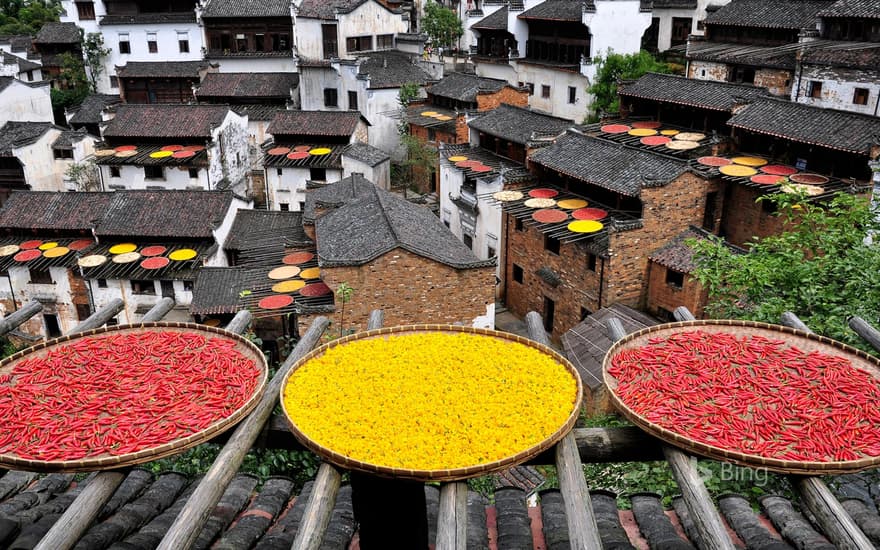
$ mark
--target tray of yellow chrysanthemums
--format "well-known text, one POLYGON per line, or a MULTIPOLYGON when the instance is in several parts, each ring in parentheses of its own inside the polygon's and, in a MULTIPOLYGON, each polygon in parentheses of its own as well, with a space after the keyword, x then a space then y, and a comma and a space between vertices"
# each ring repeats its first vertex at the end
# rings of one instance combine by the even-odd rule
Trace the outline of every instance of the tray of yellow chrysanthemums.
POLYGON ((419 480, 447 480, 462 479, 505 469, 530 459, 557 443, 572 427, 578 415, 583 391, 580 379, 572 364, 552 349, 516 335, 484 329, 443 325, 414 325, 368 331, 337 339, 311 352, 294 365, 281 387, 282 408, 297 439, 324 459, 340 467, 394 477, 419 480))

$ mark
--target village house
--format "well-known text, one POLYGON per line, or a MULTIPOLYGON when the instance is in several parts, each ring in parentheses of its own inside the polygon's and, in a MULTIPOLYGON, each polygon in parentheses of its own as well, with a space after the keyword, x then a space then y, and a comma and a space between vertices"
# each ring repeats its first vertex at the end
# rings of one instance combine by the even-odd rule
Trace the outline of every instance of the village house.
POLYGON ((226 258, 221 247, 231 226, 236 208, 249 206, 226 192, 165 191, 132 191, 128 192, 70 193, 14 192, 0 212, 1 254, 0 259, 8 284, 0 286, 0 302, 7 314, 33 299, 43 303, 43 313, 22 327, 30 335, 52 337, 68 331, 78 322, 114 299, 122 299, 125 305, 116 321, 123 323, 134 323, 164 296, 174 298, 176 307, 167 320, 189 321, 187 307, 191 301, 193 280, 202 265, 226 266, 226 258))
MULTIPOLYGON (((101 93, 119 93, 117 67, 123 67, 130 62, 160 62, 201 61, 203 57, 203 35, 196 16, 196 0, 170 0, 160 3, 143 0, 128 0, 120 2, 61 0, 62 9, 61 22, 73 22, 86 33, 99 33, 110 53, 104 60, 104 67, 97 84, 97 91, 101 93)), ((160 77, 177 77, 177 73, 160 77)))
POLYGON ((93 136, 100 136, 100 129, 101 123, 105 120, 103 114, 105 110, 114 107, 123 101, 117 94, 89 94, 80 105, 65 110, 65 117, 68 124, 74 129, 83 129, 93 136))
POLYGON ((247 118, 237 114, 227 106, 211 105, 147 105, 128 104, 117 106, 113 117, 102 131, 103 142, 96 146, 96 163, 99 167, 103 190, 136 189, 176 189, 231 190, 241 197, 250 197, 247 118))
POLYGON ((716 10, 731 0, 652 0, 649 5, 652 10, 651 25, 645 32, 642 38, 642 49, 652 52, 660 52, 685 45, 690 35, 702 35, 706 16, 709 9, 716 10))
POLYGON ((124 66, 116 67, 116 72, 119 94, 124 103, 157 104, 185 104, 194 102, 193 89, 209 71, 216 70, 216 66, 212 66, 203 61, 130 61, 124 66))
POLYGON ((0 76, 0 122, 10 121, 25 122, 29 121, 46 122, 54 122, 49 83, 45 82, 26 83, 11 76, 0 76))
POLYGON ((390 156, 368 144, 369 123, 358 111, 295 111, 278 112, 268 129, 273 139, 263 144, 265 179, 265 204, 267 209, 302 211, 305 206, 308 182, 327 183, 337 181, 355 172, 369 175, 377 185, 385 189, 390 188, 390 156))
POLYGON ((207 0, 200 10, 200 19, 204 28, 207 60, 220 65, 221 72, 294 72, 296 68, 293 56, 293 34, 294 30, 292 12, 294 3, 289 0, 207 0))
POLYGON ((59 77, 64 64, 63 59, 63 54, 70 54, 77 60, 82 57, 80 30, 73 22, 47 22, 41 28, 34 39, 33 46, 40 56, 40 71, 42 79, 55 81, 54 87, 65 87, 68 83, 58 82, 59 77))
POLYGON ((36 62, 2 50, 0 57, 0 77, 5 76, 12 77, 25 82, 39 82, 43 81, 42 65, 36 62))

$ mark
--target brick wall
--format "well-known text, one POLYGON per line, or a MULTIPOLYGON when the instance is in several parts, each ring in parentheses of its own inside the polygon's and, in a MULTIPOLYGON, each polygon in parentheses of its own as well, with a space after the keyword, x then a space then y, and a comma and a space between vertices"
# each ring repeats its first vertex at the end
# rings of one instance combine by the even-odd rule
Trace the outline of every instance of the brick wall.
MULTIPOLYGON (((351 299, 345 306, 345 327, 365 331, 369 314, 373 309, 382 309, 385 315, 384 326, 421 323, 462 323, 469 326, 476 317, 485 315, 487 305, 494 303, 494 267, 487 267, 459 270, 398 248, 362 266, 328 267, 322 269, 323 281, 333 289, 343 282, 355 289, 351 299)), ((304 333, 315 316, 301 316, 300 321, 300 334, 304 333)), ((338 303, 336 313, 329 315, 334 323, 340 322, 340 308, 338 303)))
POLYGON ((654 262, 649 262, 649 269, 647 299, 647 311, 661 319, 666 318, 661 309, 671 312, 679 306, 685 306, 698 318, 702 317, 703 309, 707 303, 708 295, 700 283, 685 273, 682 287, 676 287, 666 282, 667 268, 654 262))
POLYGON ((446 132, 435 129, 435 135, 434 140, 429 140, 428 128, 414 124, 410 124, 410 133, 424 142, 428 142, 433 143, 439 141, 450 143, 460 143, 458 135, 456 134, 446 132))
POLYGON ((792 71, 783 69, 774 69, 764 68, 756 70, 755 74, 754 85, 767 88, 771 94, 787 97, 790 96, 793 79, 792 71))
POLYGON ((758 190, 739 185, 732 184, 728 186, 727 196, 725 200, 722 230, 728 241, 737 246, 741 246, 757 237, 761 238, 780 233, 783 227, 781 219, 765 209, 762 203, 755 202, 760 195, 758 190))
POLYGON ((523 107, 527 107, 528 103, 528 92, 524 90, 517 90, 509 86, 505 86, 499 92, 491 93, 477 93, 477 111, 484 111, 493 110, 503 103, 523 107))

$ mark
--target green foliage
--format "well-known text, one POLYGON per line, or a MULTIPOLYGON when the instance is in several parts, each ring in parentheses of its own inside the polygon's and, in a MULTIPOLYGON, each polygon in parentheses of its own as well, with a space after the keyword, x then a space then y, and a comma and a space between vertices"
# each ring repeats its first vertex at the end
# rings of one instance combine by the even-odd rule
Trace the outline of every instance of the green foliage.
POLYGON ((400 121, 398 124, 398 134, 402 136, 409 133, 409 124, 406 115, 406 110, 410 103, 411 102, 419 97, 420 84, 412 82, 402 84, 399 90, 398 101, 400 108, 400 121))
POLYGON ((735 254, 718 239, 689 242, 695 250, 696 269, 693 274, 708 290, 710 301, 706 313, 713 317, 748 319, 778 324, 782 312, 791 311, 816 332, 870 351, 869 347, 847 326, 848 317, 857 315, 875 323, 880 313, 880 253, 880 221, 877 209, 872 207, 867 198, 839 192, 829 203, 805 202, 801 196, 783 193, 766 198, 774 203, 785 224, 785 230, 780 234, 751 243, 749 254, 735 254), (866 235, 875 235, 872 243, 866 239, 866 235))
POLYGON ((82 37, 82 46, 83 56, 85 60, 85 66, 88 70, 89 87, 92 93, 97 92, 97 83, 104 69, 103 61, 110 53, 110 49, 104 47, 103 39, 101 33, 88 33, 82 37))
POLYGON ((73 183, 76 191, 86 192, 89 191, 100 191, 100 179, 97 168, 94 162, 90 160, 79 163, 74 162, 70 164, 64 174, 65 178, 73 183))
POLYGON ((68 52, 59 54, 62 62, 59 76, 57 80, 58 87, 53 87, 50 92, 53 109, 60 110, 80 104, 89 93, 90 89, 82 59, 68 52))
POLYGON ((338 286, 335 292, 336 296, 342 304, 339 331, 339 337, 343 337, 344 323, 344 318, 345 304, 349 302, 355 290, 345 282, 341 282, 338 286))
POLYGON ((487 475, 468 479, 467 482, 469 489, 478 493, 487 500, 490 504, 494 503, 494 495, 496 476, 494 475, 487 475))
POLYGON ((0 0, 0 35, 35 35, 45 23, 58 21, 61 12, 60 1, 56 0, 45 1, 41 0, 0 0))
POLYGON ((448 47, 453 45, 463 33, 463 28, 461 22, 454 11, 448 8, 443 7, 435 1, 428 1, 425 6, 424 13, 422 20, 422 31, 429 36, 434 47, 448 47))
POLYGON ((430 178, 438 159, 438 151, 414 135, 404 134, 401 138, 401 143, 405 150, 405 159, 398 174, 399 179, 395 180, 398 185, 402 182, 420 189, 426 189, 430 187, 430 178))
POLYGON ((1 359, 9 356, 24 348, 19 348, 14 345, 11 341, 4 337, 0 337, 0 359, 1 359))
POLYGON ((609 50, 605 56, 600 56, 595 59, 597 66, 597 74, 592 84, 588 88, 587 92, 595 97, 592 106, 593 113, 590 118, 594 121, 599 119, 601 113, 613 113, 619 111, 619 101, 617 93, 617 85, 619 80, 636 79, 648 72, 669 73, 670 69, 668 65, 657 60, 648 52, 643 50, 634 54, 618 54, 609 50))
POLYGON ((580 426, 587 428, 600 427, 623 427, 632 426, 632 424, 626 419, 614 414, 602 414, 604 415, 582 416, 580 426))

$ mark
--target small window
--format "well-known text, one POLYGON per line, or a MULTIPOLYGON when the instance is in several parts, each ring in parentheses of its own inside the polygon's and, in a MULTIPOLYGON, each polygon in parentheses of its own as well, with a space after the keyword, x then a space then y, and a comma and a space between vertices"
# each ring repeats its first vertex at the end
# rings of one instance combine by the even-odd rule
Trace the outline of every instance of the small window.
POLYGON ((199 170, 196 168, 189 168, 188 170, 189 178, 192 179, 198 179, 199 174, 199 170))
POLYGON ((554 254, 558 255, 560 251, 560 240, 549 236, 545 235, 544 240, 544 249, 554 254))
POLYGON ((594 272, 596 271, 597 260, 597 256, 591 253, 587 253, 586 266, 587 270, 594 272))
POLYGON ((358 110, 358 96, 356 91, 348 91, 348 110, 358 110))
POLYGON ((236 51, 240 52, 244 52, 248 50, 247 43, 247 37, 243 34, 236 34, 236 51))
POLYGON ((90 306, 87 304, 75 304, 76 311, 78 320, 82 321, 88 318, 91 314, 90 306))
POLYGON ((432 142, 436 141, 436 130, 433 128, 428 128, 427 131, 427 141, 432 142))
POLYGON ((522 267, 521 267, 516 264, 512 264, 512 272, 513 280, 518 283, 523 283, 523 271, 522 267))
POLYGON ((162 166, 144 166, 144 175, 145 179, 164 179, 164 170, 162 166))
POLYGON ((119 33, 118 38, 118 50, 120 54, 129 54, 131 53, 129 33, 119 33))
POLYGON ((853 98, 853 104, 860 105, 867 105, 869 97, 869 90, 865 88, 855 88, 853 98))
POLYGON ((517 231, 524 231, 524 226, 523 221, 524 220, 516 218, 514 224, 516 232, 517 231))
POLYGON ((488 258, 492 258, 496 257, 497 253, 496 249, 493 247, 489 246, 487 249, 487 256, 488 258))
POLYGON ((73 151, 70 149, 53 149, 53 157, 56 159, 73 159, 73 151))
POLYGON ((47 337, 52 338, 61 336, 62 334, 59 323, 58 315, 54 314, 43 314, 44 322, 46 330, 47 337))
POLYGON ((466 234, 465 233, 462 237, 465 245, 466 246, 470 249, 474 248, 473 247, 473 240, 471 236, 466 234))
POLYGON ((259 33, 254 35, 254 47, 255 51, 261 52, 265 50, 265 34, 259 33))
POLYGON ((133 294, 144 295, 154 295, 156 294, 154 281, 150 280, 131 280, 130 283, 133 294))
POLYGON ((157 53, 158 51, 157 33, 153 32, 147 32, 147 44, 149 53, 157 53))
POLYGON ((119 324, 118 318, 117 317, 113 317, 113 318, 107 320, 106 325, 107 326, 115 326, 119 324))
POLYGON ((30 277, 29 282, 33 284, 54 284, 49 270, 47 269, 44 270, 31 268, 29 269, 30 277))
POLYGON ((542 85, 541 88, 541 97, 544 98, 550 98, 550 86, 548 85, 542 85))
POLYGON ((377 50, 392 49, 394 46, 394 38, 393 34, 386 34, 382 35, 377 35, 376 39, 377 41, 377 50))
POLYGON ((822 81, 810 81, 808 87, 808 93, 809 97, 814 98, 821 98, 822 94, 822 81))
POLYGON ((280 177, 283 175, 283 169, 281 168, 276 168, 276 175, 280 177))
POLYGON ((31 82, 35 79, 34 78, 33 70, 28 70, 26 73, 27 80, 30 82, 31 82))
POLYGON ((108 288, 108 286, 107 279, 97 279, 97 284, 98 288, 108 288))
POLYGON ((190 49, 189 47, 188 32, 178 32, 177 35, 178 39, 179 51, 181 53, 189 53, 190 49))
POLYGON ((299 211, 301 212, 305 210, 305 201, 299 201, 298 205, 299 207, 299 211))
POLYGON ((706 71, 705 69, 701 69, 700 74, 701 77, 705 77, 706 75, 706 71))
POLYGON ((675 288, 682 288, 684 280, 684 273, 678 272, 667 268, 666 275, 666 283, 671 286, 675 288))
POLYGON ((568 104, 572 104, 576 103, 577 97, 577 88, 569 85, 568 90, 568 104))
POLYGON ((184 291, 187 291, 192 292, 194 288, 194 281, 190 280, 184 280, 183 283, 183 287, 184 291))
POLYGON ((326 168, 318 168, 312 167, 314 168, 310 168, 310 179, 313 181, 326 181, 326 168))
POLYGON ((588 309, 582 306, 580 309, 580 321, 584 321, 588 316, 592 314, 592 312, 588 309))
POLYGON ((545 330, 549 333, 553 332, 554 321, 555 315, 555 301, 545 295, 543 299, 544 301, 543 316, 544 326, 545 330))
POLYGON ((324 88, 324 107, 338 107, 338 93, 337 89, 333 88, 324 88))
POLYGON ((109 76, 109 79, 111 88, 117 89, 119 88, 118 77, 116 76, 109 76))
POLYGON ((530 96, 534 95, 534 91, 535 87, 534 88, 534 83, 530 82, 526 82, 525 84, 528 90, 528 95, 530 95, 530 96))
POLYGON ((89 1, 90 2, 75 2, 79 20, 95 20, 95 13, 94 6, 93 2, 89 1))
POLYGON ((117 178, 121 177, 121 174, 120 167, 116 166, 111 166, 109 172, 110 170, 110 177, 113 178, 117 178))
POLYGON ((372 50, 373 36, 360 36, 358 37, 348 37, 346 40, 346 48, 348 52, 367 51, 372 50))
POLYGON ((451 227, 449 219, 445 219, 444 218, 443 223, 447 228, 450 228, 451 227))
POLYGON ((279 207, 280 211, 285 211, 285 212, 290 210, 289 205, 289 203, 279 203, 279 207))

